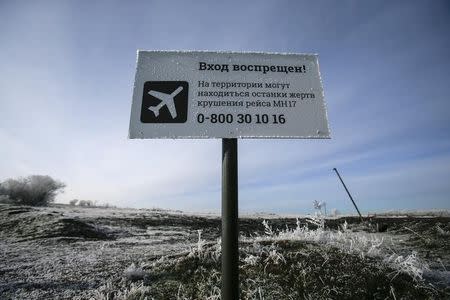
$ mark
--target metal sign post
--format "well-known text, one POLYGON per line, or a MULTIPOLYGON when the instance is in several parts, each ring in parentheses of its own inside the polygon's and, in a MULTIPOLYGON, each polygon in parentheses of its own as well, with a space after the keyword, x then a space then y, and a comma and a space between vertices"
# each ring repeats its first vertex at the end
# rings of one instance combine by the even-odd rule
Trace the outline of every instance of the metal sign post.
POLYGON ((239 232, 238 227, 238 156, 237 147, 238 143, 236 138, 222 139, 222 268, 222 281, 221 300, 239 300, 239 265, 238 236, 239 232))

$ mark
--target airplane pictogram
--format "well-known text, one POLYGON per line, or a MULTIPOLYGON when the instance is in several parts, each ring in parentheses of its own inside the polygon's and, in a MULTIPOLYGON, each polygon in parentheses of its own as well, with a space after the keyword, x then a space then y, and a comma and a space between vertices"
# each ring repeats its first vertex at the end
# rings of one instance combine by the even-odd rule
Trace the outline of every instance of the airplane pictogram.
POLYGON ((175 106, 174 99, 183 89, 182 85, 181 87, 180 85, 177 89, 170 94, 159 92, 155 90, 151 90, 147 93, 154 97, 162 101, 157 105, 148 107, 148 109, 152 111, 157 118, 159 115, 160 110, 163 106, 167 107, 173 119, 177 118, 177 112, 175 106))

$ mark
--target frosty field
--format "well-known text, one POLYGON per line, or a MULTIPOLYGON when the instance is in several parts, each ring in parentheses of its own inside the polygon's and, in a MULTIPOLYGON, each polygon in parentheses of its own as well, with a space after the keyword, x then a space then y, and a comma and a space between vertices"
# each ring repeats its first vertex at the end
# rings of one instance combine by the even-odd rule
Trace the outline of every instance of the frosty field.
MULTIPOLYGON (((220 217, 206 214, 185 214, 175 211, 104 208, 89 208, 60 205, 48 207, 32 207, 0 205, 0 299, 220 299, 220 217)), ((352 217, 326 218, 314 216, 296 219, 260 215, 240 218, 240 265, 241 299, 450 299, 450 216, 430 216, 379 216, 364 224, 359 224, 357 219, 352 217)))

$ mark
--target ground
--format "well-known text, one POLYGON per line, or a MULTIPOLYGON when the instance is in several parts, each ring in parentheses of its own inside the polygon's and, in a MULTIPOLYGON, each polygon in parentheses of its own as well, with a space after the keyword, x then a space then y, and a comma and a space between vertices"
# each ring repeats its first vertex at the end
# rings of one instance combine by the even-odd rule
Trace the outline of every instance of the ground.
MULTIPOLYGON (((48 207, 32 207, 0 205, 0 299, 220 299, 220 218, 212 214, 187 214, 177 211, 79 207, 60 205, 48 207)), ((430 216, 373 216, 362 224, 356 217, 325 218, 318 216, 306 218, 284 218, 272 215, 259 215, 240 218, 240 299, 450 299, 450 216, 430 216)))

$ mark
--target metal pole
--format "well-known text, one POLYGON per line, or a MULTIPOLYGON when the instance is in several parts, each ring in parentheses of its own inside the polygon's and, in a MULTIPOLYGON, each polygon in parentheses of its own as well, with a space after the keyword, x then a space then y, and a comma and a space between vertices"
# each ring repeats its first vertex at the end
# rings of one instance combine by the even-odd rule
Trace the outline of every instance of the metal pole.
POLYGON ((222 139, 222 281, 221 300, 239 300, 239 275, 238 228, 238 164, 237 141, 236 137, 229 139, 222 139))
POLYGON ((337 169, 335 168, 332 169, 336 172, 336 173, 339 178, 352 202, 358 213, 360 217, 361 221, 363 221, 363 218, 359 210, 350 193, 344 182, 339 173, 337 169))

